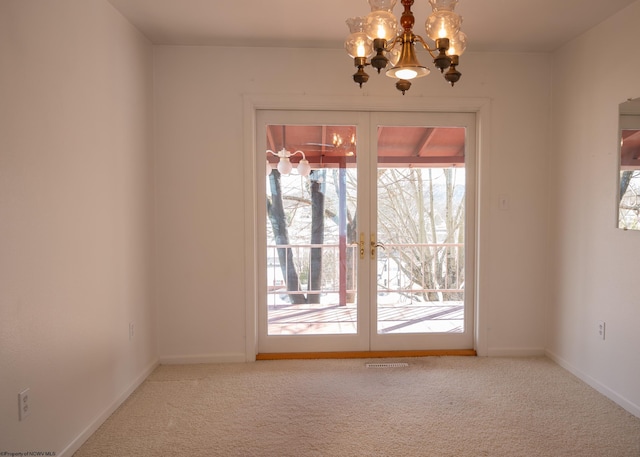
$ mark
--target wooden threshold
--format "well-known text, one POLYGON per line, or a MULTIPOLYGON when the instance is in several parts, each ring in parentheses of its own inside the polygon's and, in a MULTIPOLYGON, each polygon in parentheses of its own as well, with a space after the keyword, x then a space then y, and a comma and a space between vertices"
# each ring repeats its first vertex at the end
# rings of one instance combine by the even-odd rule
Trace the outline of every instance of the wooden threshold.
POLYGON ((256 360, 278 360, 301 359, 336 359, 369 358, 419 357, 440 356, 477 356, 476 350, 471 349, 463 349, 461 350, 418 350, 396 351, 357 351, 335 352, 311 352, 289 353, 260 353, 256 355, 256 360))

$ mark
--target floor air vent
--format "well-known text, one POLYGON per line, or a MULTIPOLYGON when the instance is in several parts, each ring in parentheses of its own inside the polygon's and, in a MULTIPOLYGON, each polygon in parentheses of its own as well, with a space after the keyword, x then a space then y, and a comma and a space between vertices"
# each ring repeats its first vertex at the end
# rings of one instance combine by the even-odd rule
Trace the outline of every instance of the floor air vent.
POLYGON ((394 368, 409 367, 408 363, 367 363, 366 366, 368 368, 394 368))

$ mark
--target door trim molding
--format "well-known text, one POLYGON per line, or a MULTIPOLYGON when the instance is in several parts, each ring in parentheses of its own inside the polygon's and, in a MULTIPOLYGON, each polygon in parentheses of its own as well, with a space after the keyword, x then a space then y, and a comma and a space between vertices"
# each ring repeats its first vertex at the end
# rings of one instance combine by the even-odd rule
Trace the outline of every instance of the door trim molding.
POLYGON ((474 348, 479 356, 488 356, 488 339, 487 328, 490 302, 487 296, 488 268, 481 268, 485 262, 483 253, 488 252, 490 200, 485 196, 490 194, 489 184, 490 118, 491 99, 484 98, 419 97, 415 98, 367 97, 244 94, 243 99, 243 152, 245 220, 244 267, 245 275, 245 361, 255 361, 258 347, 257 326, 258 321, 257 304, 257 266, 254 260, 257 255, 256 228, 257 224, 256 173, 265 167, 257 165, 255 152, 256 136, 256 118, 258 110, 359 111, 418 112, 432 113, 463 112, 476 114, 477 155, 476 172, 476 243, 474 348))

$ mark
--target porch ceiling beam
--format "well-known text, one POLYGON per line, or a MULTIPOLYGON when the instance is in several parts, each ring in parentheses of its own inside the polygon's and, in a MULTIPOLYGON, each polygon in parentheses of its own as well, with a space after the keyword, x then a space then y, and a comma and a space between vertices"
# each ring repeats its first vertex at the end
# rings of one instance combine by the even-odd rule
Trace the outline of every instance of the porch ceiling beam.
POLYGON ((417 142, 413 154, 416 157, 421 157, 423 152, 426 151, 427 148, 432 139, 435 132, 435 128, 427 128, 421 138, 417 142))

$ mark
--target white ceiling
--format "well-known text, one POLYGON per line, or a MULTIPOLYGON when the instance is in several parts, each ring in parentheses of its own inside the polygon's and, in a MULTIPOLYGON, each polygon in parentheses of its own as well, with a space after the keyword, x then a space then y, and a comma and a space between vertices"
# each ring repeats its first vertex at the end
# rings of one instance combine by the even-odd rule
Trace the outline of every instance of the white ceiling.
MULTIPOLYGON (((348 31, 345 18, 355 16, 362 16, 371 11, 366 0, 233 0, 224 2, 220 0, 108 0, 154 44, 244 46, 341 48, 348 31)), ((469 39, 468 51, 479 51, 549 52, 564 44, 636 0, 460 0, 456 11, 464 17, 463 28, 469 39)), ((416 20, 415 33, 423 35, 424 21, 431 10, 427 0, 416 0, 413 10, 416 20)), ((393 12, 399 17, 403 9, 399 0, 393 12)))

